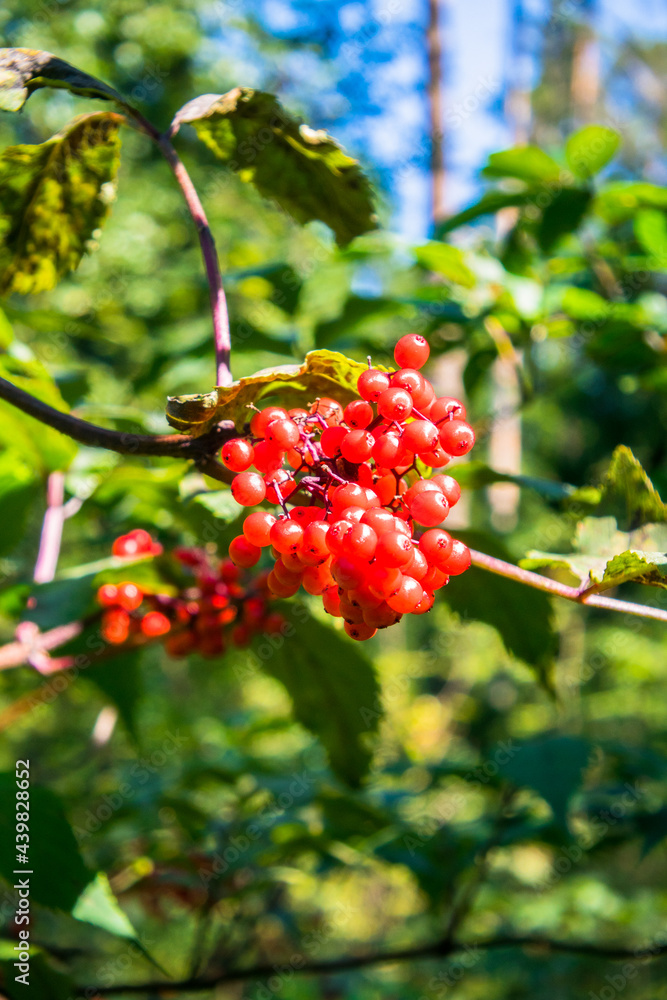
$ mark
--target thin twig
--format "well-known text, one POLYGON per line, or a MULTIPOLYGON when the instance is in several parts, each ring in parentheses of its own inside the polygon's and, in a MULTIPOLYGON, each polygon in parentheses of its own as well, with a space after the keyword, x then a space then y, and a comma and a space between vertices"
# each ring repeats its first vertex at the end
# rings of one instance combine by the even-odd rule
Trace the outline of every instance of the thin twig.
MULTIPOLYGON (((346 956, 338 959, 317 961, 296 965, 285 962, 296 974, 325 975, 377 965, 432 958, 444 959, 463 951, 484 951, 506 948, 528 948, 547 953, 565 953, 585 955, 610 961, 652 959, 667 953, 667 945, 642 948, 608 948, 585 942, 552 940, 547 938, 528 936, 500 936, 496 938, 470 942, 441 940, 418 947, 354 956, 346 956)), ((172 982, 154 981, 141 984, 119 984, 100 986, 78 986, 83 995, 94 996, 97 991, 104 996, 132 993, 153 993, 166 995, 177 992, 206 992, 226 983, 263 979, 275 976, 278 963, 228 970, 217 975, 172 982)))
POLYGON ((221 422, 209 432, 198 437, 177 434, 167 435, 147 435, 122 432, 95 425, 48 405, 0 376, 0 397, 34 418, 85 445, 114 451, 122 454, 193 459, 210 455, 235 433, 233 424, 228 421, 221 422))
POLYGON ((602 596, 594 592, 594 588, 574 588, 475 550, 470 550, 473 565, 485 570, 545 592, 550 593, 589 607, 596 607, 659 621, 667 622, 667 610, 602 596))
POLYGON ((63 526, 65 518, 64 495, 64 474, 60 471, 54 471, 49 475, 47 483, 47 508, 44 516, 38 554, 33 575, 34 582, 40 584, 52 581, 55 576, 61 546, 63 526))

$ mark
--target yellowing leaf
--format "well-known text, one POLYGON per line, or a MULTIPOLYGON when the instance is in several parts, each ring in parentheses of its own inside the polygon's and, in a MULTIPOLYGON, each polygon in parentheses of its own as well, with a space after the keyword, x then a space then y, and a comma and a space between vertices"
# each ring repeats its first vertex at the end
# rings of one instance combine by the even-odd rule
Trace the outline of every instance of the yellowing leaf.
POLYGON ((0 292, 26 294, 51 289, 64 274, 78 266, 90 240, 107 216, 118 170, 120 145, 118 130, 123 118, 115 113, 102 113, 82 116, 57 135, 41 145, 22 145, 7 148, 0 158, 0 292))
POLYGON ((7 111, 17 111, 21 109, 32 92, 43 87, 50 87, 64 89, 81 96, 112 100, 122 106, 126 106, 120 94, 107 85, 48 52, 23 48, 0 48, 0 109, 7 111))
POLYGON ((352 360, 337 352, 322 350, 308 353, 302 365, 286 365, 273 369, 266 369, 239 380, 226 387, 219 387, 210 393, 200 396, 170 397, 166 413, 170 424, 182 432, 198 436, 223 419, 233 421, 239 429, 250 420, 249 404, 258 404, 268 396, 277 396, 283 405, 301 405, 322 396, 332 396, 344 404, 356 397, 357 378, 367 366, 352 360))
POLYGON ((207 94, 187 103, 175 116, 171 130, 172 136, 184 122, 192 124, 201 140, 231 169, 239 173, 244 181, 252 182, 263 196, 274 200, 301 224, 317 218, 331 227, 339 244, 344 244, 376 226, 370 186, 357 161, 347 155, 328 133, 322 130, 313 130, 290 115, 272 94, 247 88, 236 88, 224 95, 207 94))

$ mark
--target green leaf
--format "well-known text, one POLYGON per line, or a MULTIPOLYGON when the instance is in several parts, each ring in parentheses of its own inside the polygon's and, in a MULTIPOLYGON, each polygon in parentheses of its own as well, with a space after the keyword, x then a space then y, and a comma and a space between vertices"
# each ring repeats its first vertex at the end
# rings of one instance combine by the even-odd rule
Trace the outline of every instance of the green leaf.
POLYGON ((559 191, 545 208, 537 232, 537 238, 540 246, 546 253, 550 252, 561 237, 577 230, 591 203, 592 195, 590 191, 576 188, 564 188, 559 191))
POLYGON ((667 253, 667 217, 664 212, 658 209, 644 209, 637 212, 634 219, 634 230, 638 241, 646 252, 656 257, 665 257, 667 253))
POLYGON ((48 52, 23 48, 1 48, 0 53, 0 109, 7 111, 19 111, 33 91, 43 87, 65 89, 76 95, 114 101, 123 107, 128 107, 122 96, 106 84, 83 72, 48 52))
POLYGON ((566 143, 565 152, 568 165, 576 177, 588 179, 600 171, 614 156, 620 144, 620 137, 617 132, 607 127, 596 125, 592 125, 581 129, 569 137, 566 143))
POLYGON ((588 320, 597 321, 608 318, 611 313, 611 304, 601 296, 592 291, 572 286, 563 289, 561 304, 563 311, 573 318, 584 321, 588 320))
POLYGON ((183 432, 200 434, 222 419, 233 420, 240 429, 249 419, 248 407, 270 396, 276 396, 287 406, 312 402, 319 396, 333 396, 344 404, 357 396, 356 387, 358 378, 367 365, 352 360, 339 353, 326 350, 308 352, 302 365, 287 365, 261 371, 237 381, 226 387, 220 387, 204 396, 170 397, 166 412, 169 423, 183 432), (198 398, 204 401, 201 411, 197 409, 196 402, 198 398), (203 420, 204 407, 209 416, 203 420), (197 423, 190 422, 194 413, 197 423))
POLYGON ((30 960, 30 970, 27 984, 22 981, 17 982, 15 977, 21 973, 13 964, 16 959, 15 954, 11 962, 0 962, 5 971, 4 987, 10 1000, 72 1000, 76 995, 76 990, 70 978, 53 968, 48 962, 44 955, 31 951, 30 960))
POLYGON ((35 472, 22 460, 22 456, 18 450, 10 449, 0 454, 0 556, 5 556, 14 550, 22 537, 29 517, 43 491, 35 476, 35 472))
MULTIPOLYGON (((83 861, 75 838, 58 797, 49 789, 34 784, 30 789, 30 830, 29 867, 33 873, 30 877, 30 899, 35 903, 69 912, 91 877, 83 861)), ((17 877, 13 873, 17 867, 15 843, 16 825, 16 784, 15 773, 0 773, 0 875, 13 885, 17 877)))
POLYGON ((595 203, 595 210, 607 221, 612 224, 618 224, 632 217, 638 209, 647 208, 656 208, 663 209, 667 208, 667 188, 645 182, 629 182, 625 181, 612 184, 606 187, 597 195, 595 203))
POLYGON ((31 605, 24 613, 25 618, 39 625, 41 630, 45 631, 58 625, 80 620, 91 608, 93 599, 93 574, 83 577, 68 579, 58 579, 52 582, 33 586, 31 593, 31 605))
MULTIPOLYGON (((452 579, 440 593, 447 604, 465 620, 478 620, 493 626, 499 633, 508 652, 536 668, 546 682, 557 646, 557 635, 554 628, 552 607, 548 595, 511 580, 471 567, 466 573, 452 579)), ((508 553, 494 539, 471 532, 456 532, 457 536, 468 545, 505 560, 509 559, 508 553)))
POLYGON ((610 515, 615 517, 621 529, 630 531, 642 525, 650 523, 659 523, 667 521, 667 508, 641 464, 627 446, 621 445, 615 449, 608 469, 600 488, 600 499, 596 512, 598 516, 610 515))
POLYGON ((481 461, 470 461, 453 468, 452 473, 462 488, 473 489, 483 488, 494 483, 505 482, 513 483, 533 490, 548 500, 555 501, 565 500, 573 494, 575 488, 570 485, 535 477, 520 475, 512 475, 498 472, 481 461))
POLYGON ((531 184, 552 181, 560 181, 562 167, 539 147, 525 146, 491 154, 486 166, 482 171, 485 176, 502 178, 509 177, 516 178, 531 184))
POLYGON ((202 493, 199 493, 193 497, 193 501, 203 507, 211 513, 217 518, 229 523, 233 521, 243 512, 244 508, 236 502, 229 489, 202 493))
MULTIPOLYGON (((25 414, 4 400, 0 400, 0 446, 15 452, 20 452, 22 459, 36 471, 50 471, 66 469, 78 451, 78 445, 66 436, 25 414)), ((0 377, 4 377, 20 388, 59 410, 66 411, 67 407, 54 381, 39 362, 23 362, 8 355, 0 355, 0 377)))
POLYGON ((646 525, 630 533, 619 531, 615 517, 587 517, 578 524, 572 553, 563 554, 532 551, 520 563, 526 569, 564 571, 573 577, 577 585, 584 583, 611 588, 626 582, 634 582, 667 588, 667 526, 659 524, 646 525))
POLYGON ((106 876, 103 872, 99 872, 93 881, 88 884, 79 897, 72 911, 72 916, 76 919, 93 925, 102 929, 115 936, 137 941, 137 933, 125 913, 120 906, 106 876))
POLYGON ((348 156, 324 130, 314 131, 289 114, 272 94, 245 88, 237 88, 224 95, 204 95, 189 102, 178 111, 172 123, 172 135, 184 123, 193 124, 200 139, 231 169, 239 173, 243 180, 252 182, 263 196, 274 200, 301 224, 317 218, 329 225, 341 245, 376 226, 370 186, 357 161, 348 156))
POLYGON ((343 780, 353 786, 358 785, 366 773, 370 762, 370 750, 363 744, 363 737, 376 730, 380 714, 378 685, 371 663, 352 640, 347 640, 337 631, 311 617, 301 605, 289 612, 295 633, 276 649, 266 641, 260 641, 256 647, 263 669, 283 683, 293 700, 296 718, 320 739, 328 753, 332 769, 343 780))
POLYGON ((466 264, 463 252, 457 248, 444 243, 433 242, 414 248, 414 253, 418 262, 422 267, 442 275, 449 280, 468 288, 474 287, 476 281, 475 276, 466 264))
POLYGON ((449 232, 482 216, 495 213, 505 208, 523 206, 530 202, 534 196, 532 192, 508 193, 497 191, 489 191, 479 201, 447 219, 436 227, 436 234, 440 239, 449 232))
POLYGON ((51 289, 63 275, 77 267, 94 234, 106 218, 115 188, 120 146, 118 130, 123 118, 115 113, 99 113, 80 117, 42 145, 8 147, 0 158, 0 292, 27 294, 51 289))
POLYGON ((539 739, 522 744, 508 762, 501 766, 501 773, 518 787, 531 787, 551 806, 555 820, 560 826, 567 828, 567 812, 569 801, 581 784, 583 771, 587 765, 590 752, 590 744, 582 739, 566 736, 555 736, 544 739, 539 739))
POLYGON ((315 329, 315 342, 318 347, 325 347, 336 341, 344 339, 358 347, 361 339, 370 336, 385 337, 387 322, 407 309, 397 300, 384 297, 366 297, 351 295, 346 299, 342 312, 337 317, 320 322, 315 329))

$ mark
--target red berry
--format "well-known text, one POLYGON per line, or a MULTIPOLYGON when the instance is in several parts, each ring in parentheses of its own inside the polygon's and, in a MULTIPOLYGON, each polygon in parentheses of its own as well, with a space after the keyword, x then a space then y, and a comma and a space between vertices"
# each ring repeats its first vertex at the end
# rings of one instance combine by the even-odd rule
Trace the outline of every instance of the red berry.
POLYGON ((268 444, 286 450, 294 447, 300 441, 300 434, 299 429, 295 423, 290 419, 286 418, 279 418, 271 421, 268 425, 266 429, 265 439, 268 444))
POLYGON ((469 568, 471 561, 471 555, 469 550, 465 544, 457 540, 454 540, 450 554, 442 568, 448 575, 459 575, 469 568))
POLYGON ((141 630, 144 635, 151 638, 166 634, 171 628, 171 624, 168 618, 162 613, 158 611, 152 611, 144 615, 141 621, 141 630))
POLYGON ((279 503, 284 500, 297 488, 297 484, 290 474, 285 469, 279 469, 264 476, 264 480, 266 487, 266 499, 272 503, 279 503))
POLYGON ((437 447, 438 443, 438 428, 429 420, 425 420, 417 419, 406 425, 402 437, 404 445, 413 452, 420 455, 425 452, 428 452, 437 447))
POLYGON ((396 567, 384 566, 379 564, 376 559, 376 563, 372 565, 367 576, 367 582, 370 592, 384 599, 397 591, 400 586, 403 576, 400 570, 396 567))
POLYGON ((359 523, 353 525, 351 530, 345 539, 349 555, 353 558, 368 561, 372 559, 375 553, 378 542, 378 537, 375 531, 367 524, 359 523))
POLYGON ((103 612, 101 623, 101 633, 106 642, 113 644, 122 644, 128 638, 131 620, 129 614, 125 611, 121 609, 113 609, 103 612))
POLYGON ((346 540, 353 526, 351 522, 345 519, 340 519, 331 524, 328 528, 326 540, 329 551, 334 555, 341 555, 345 552, 346 544, 346 540))
POLYGON ((372 451, 372 456, 378 466, 385 468, 393 468, 399 465, 403 464, 403 460, 406 459, 408 454, 402 438, 396 431, 393 430, 382 434, 375 440, 372 451))
POLYGON ((427 361, 430 353, 430 349, 428 344, 424 337, 416 334, 409 334, 400 338, 394 348, 394 359, 399 367, 409 367, 417 369, 421 368, 427 361))
POLYGON ((263 474, 268 474, 282 467, 284 451, 265 441, 261 441, 254 447, 254 453, 253 464, 258 471, 263 474))
POLYGON ((461 488, 459 484, 453 477, 446 475, 437 475, 432 477, 432 482, 436 483, 443 493, 448 502, 449 506, 452 507, 457 503, 461 495, 461 488))
POLYGON ((104 607, 112 607, 118 603, 118 588, 113 584, 104 584, 97 590, 97 599, 99 604, 104 607))
POLYGON ((438 424, 452 416, 457 419, 465 420, 466 412, 461 402, 453 397, 445 396, 436 399, 433 403, 429 411, 429 417, 433 422, 438 424))
POLYGON ((229 546, 229 556, 236 565, 245 568, 253 566, 258 562, 261 555, 261 548, 252 544, 242 535, 234 537, 229 546))
POLYGON ((372 408, 367 401, 362 399, 358 400, 354 400, 345 407, 344 414, 345 423, 351 428, 356 429, 365 429, 371 422, 374 416, 372 408))
POLYGON ((402 614, 413 612, 424 598, 424 591, 420 583, 409 576, 404 576, 398 590, 387 598, 387 603, 393 610, 402 614))
POLYGON ((304 529, 302 540, 298 547, 298 554, 302 561, 308 565, 315 566, 329 558, 330 550, 327 544, 327 537, 330 525, 323 521, 314 521, 304 529))
POLYGON ((320 440, 320 444, 322 451, 326 457, 333 458, 339 454, 342 441, 347 436, 348 432, 347 428, 340 426, 326 427, 322 432, 320 440))
POLYGON ((395 530, 394 525, 394 517, 390 512, 382 508, 373 507, 363 512, 362 518, 362 522, 371 526, 378 536, 390 530, 395 530))
POLYGON ((419 541, 419 547, 430 564, 438 568, 443 569, 447 559, 452 551, 453 541, 450 535, 445 531, 441 529, 432 529, 424 532, 419 541))
POLYGON ((253 435, 259 438, 263 438, 270 422, 277 419, 287 419, 287 412, 281 407, 271 405, 261 411, 254 413, 250 423, 250 428, 253 435))
POLYGON ((266 487, 262 476, 257 473, 251 472, 244 472, 235 476, 231 486, 231 491, 234 498, 237 502, 243 506, 253 506, 263 501, 266 495, 266 487))
POLYGON ((350 462, 358 464, 364 462, 370 457, 374 443, 374 438, 368 431, 360 429, 349 431, 343 439, 341 445, 341 452, 344 458, 350 462))
POLYGON ((390 375, 371 368, 366 370, 359 376, 357 384, 358 392, 363 399, 370 402, 377 402, 380 394, 390 387, 390 375))
POLYGON ((440 426, 440 443, 445 451, 454 456, 461 456, 467 454, 472 448, 475 442, 475 435, 473 430, 464 420, 454 420, 447 421, 440 426))
POLYGON ((418 523, 427 526, 434 526, 442 522, 449 512, 449 506, 443 494, 438 490, 418 493, 409 505, 411 515, 418 523))
POLYGON ((412 541, 404 534, 395 530, 386 532, 379 537, 376 550, 375 559, 379 566, 394 568, 404 567, 412 560, 412 541))
POLYGON ((401 422, 405 420, 410 415, 413 404, 411 394, 402 388, 389 388, 382 393, 379 398, 377 404, 379 414, 389 420, 401 422))
POLYGON ((315 414, 324 419, 328 426, 334 426, 341 423, 343 418, 343 408, 336 400, 326 397, 322 397, 310 406, 310 410, 311 414, 315 414))
POLYGON ((409 392, 411 396, 422 393, 426 382, 424 378, 419 372, 414 369, 406 367, 400 369, 391 376, 391 386, 402 388, 409 392))
POLYGON ((140 606, 143 600, 143 592, 135 583, 129 582, 123 582, 117 586, 117 604, 123 609, 128 612, 135 610, 140 606))
POLYGON ((246 470, 253 464, 254 450, 250 442, 243 438, 235 438, 225 443, 221 452, 221 458, 224 465, 233 472, 242 472, 246 470))
POLYGON ((265 511, 255 511, 246 518, 243 525, 243 533, 246 539, 252 544, 258 547, 263 547, 270 544, 270 532, 271 528, 276 522, 276 517, 270 513, 265 511))
POLYGON ((349 637, 358 641, 364 641, 373 637, 378 630, 364 623, 354 623, 344 622, 344 629, 349 637))
POLYGON ((280 553, 296 552, 297 549, 303 538, 304 530, 298 522, 289 518, 281 518, 270 528, 270 541, 272 546, 280 553))

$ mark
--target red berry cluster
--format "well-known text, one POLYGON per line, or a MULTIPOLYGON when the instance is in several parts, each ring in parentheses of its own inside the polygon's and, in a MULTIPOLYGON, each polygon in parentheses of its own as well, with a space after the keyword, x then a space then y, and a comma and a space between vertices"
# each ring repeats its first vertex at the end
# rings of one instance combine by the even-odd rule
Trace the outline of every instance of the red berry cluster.
POLYGON ((155 541, 149 533, 143 529, 135 529, 130 532, 115 539, 112 546, 112 554, 117 557, 121 557, 154 556, 162 554, 163 550, 161 545, 155 541))
MULTIPOLYGON (((177 595, 148 592, 134 582, 105 583, 97 591, 98 602, 104 609, 101 628, 103 638, 110 644, 139 643, 165 637, 165 647, 171 656, 180 657, 196 652, 207 657, 220 656, 230 643, 237 646, 246 646, 255 633, 278 633, 284 623, 283 617, 271 609, 266 573, 258 574, 251 582, 243 582, 239 568, 229 559, 218 560, 199 548, 177 548, 173 554, 192 579, 192 585, 183 587, 177 595)), ((137 531, 115 540, 113 550, 115 555, 133 556, 140 553, 126 551, 127 540, 137 536, 137 531)), ((152 554, 159 554, 162 550, 146 532, 142 532, 152 544, 152 554)), ((143 552, 148 554, 147 543, 143 552)))
POLYGON ((458 483, 447 474, 423 478, 416 464, 441 470, 453 456, 465 455, 474 445, 474 431, 465 421, 464 405, 450 396, 436 398, 432 385, 419 371, 429 357, 429 345, 423 337, 409 334, 398 341, 394 354, 399 370, 389 373, 370 367, 358 377, 359 397, 343 408, 335 399, 321 398, 307 409, 270 406, 252 416, 249 435, 229 440, 222 449, 222 462, 236 474, 231 486, 235 500, 247 507, 267 501, 280 507, 279 517, 264 509, 247 515, 242 534, 232 540, 228 553, 236 566, 251 567, 259 561, 263 547, 270 547, 275 562, 267 580, 270 593, 280 598, 294 595, 302 584, 309 594, 321 595, 326 612, 345 619, 345 630, 352 638, 363 640, 399 620, 404 613, 423 614, 433 606, 434 592, 470 565, 469 549, 438 527, 461 495, 458 483), (416 537, 415 525, 428 529, 416 537))

